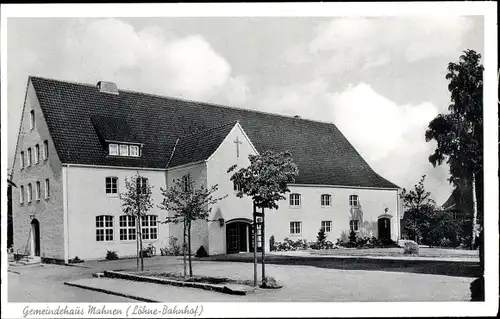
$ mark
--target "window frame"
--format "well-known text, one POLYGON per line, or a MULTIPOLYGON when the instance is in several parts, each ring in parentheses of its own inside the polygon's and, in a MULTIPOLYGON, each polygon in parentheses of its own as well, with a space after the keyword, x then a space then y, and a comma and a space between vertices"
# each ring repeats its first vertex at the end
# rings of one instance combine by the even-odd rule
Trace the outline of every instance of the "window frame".
POLYGON ((137 145, 129 145, 129 156, 134 157, 140 157, 140 147, 137 145), (138 150, 137 151, 136 155, 133 155, 132 153, 132 149, 138 150))
POLYGON ((32 184, 30 183, 28 183, 27 188, 27 203, 31 203, 32 201, 32 184))
POLYGON ((118 177, 114 176, 109 176, 105 177, 105 193, 106 195, 111 197, 118 196, 118 177), (110 179, 110 192, 108 192, 108 179, 110 179), (115 183, 115 192, 112 192, 113 188, 113 180, 115 183))
POLYGON ((24 193, 24 185, 21 185, 20 188, 20 197, 19 202, 20 200, 20 205, 24 205, 25 196, 24 193))
POLYGON ((349 206, 354 207, 359 206, 360 201, 359 200, 359 195, 353 194, 354 195, 349 195, 349 206))
POLYGON ((289 206, 292 208, 300 208, 301 206, 301 194, 297 193, 291 193, 289 196, 289 206), (296 204, 297 202, 298 200, 298 204, 296 204), (294 197, 296 198, 293 198, 294 197))
POLYGON ((44 193, 45 199, 49 199, 50 197, 50 181, 47 177, 47 179, 45 179, 45 183, 44 187, 45 185, 44 193))
POLYGON ((144 195, 144 192, 142 191, 146 190, 148 185, 149 185, 149 181, 148 178, 144 177, 141 176, 136 179, 136 187, 139 195, 144 195), (146 181, 145 182, 145 183, 142 182, 146 181))
POLYGON ((123 156, 128 157, 129 155, 129 145, 125 144, 119 144, 119 156, 123 156), (126 153, 123 153, 122 155, 122 149, 126 150, 126 153))
POLYGON ((35 117, 35 113, 33 109, 31 110, 30 111, 30 131, 34 129, 36 124, 35 117))
POLYGON ((34 159, 34 163, 37 164, 40 162, 40 148, 39 144, 36 144, 35 146, 34 159))
POLYGON ((332 221, 330 220, 323 220, 325 221, 321 221, 321 229, 324 229, 325 234, 326 233, 330 233, 331 231, 332 225, 332 221))
POLYGON ((185 192, 189 192, 192 190, 191 183, 191 178, 190 174, 186 174, 181 177, 182 183, 182 191, 185 192))
POLYGON ((147 214, 149 215, 145 215, 141 216, 141 234, 142 240, 153 241, 158 240, 159 236, 158 234, 159 230, 158 223, 158 215, 152 214, 147 214), (151 225, 154 219, 155 226, 151 226, 151 225), (156 238, 152 238, 153 233, 155 234, 156 238))
POLYGON ((297 236, 302 234, 302 221, 290 221, 289 224, 289 231, 290 235, 297 235, 297 236), (297 232, 297 226, 298 224, 298 229, 299 231, 297 232), (293 233, 292 231, 293 228, 293 233))
POLYGON ((332 202, 331 200, 332 196, 329 194, 322 194, 320 197, 320 201, 321 207, 331 207, 332 202), (325 203, 328 202, 328 204, 325 203))
POLYGON ((136 219, 134 216, 128 215, 120 215, 119 218, 119 240, 122 241, 126 242, 135 241, 137 238, 137 230, 136 219), (122 223, 123 221, 124 225, 122 223))
POLYGON ((49 156, 49 149, 48 140, 44 140, 43 155, 43 160, 47 160, 49 156))
POLYGON ((21 151, 20 154, 21 161, 20 164, 20 169, 24 169, 26 165, 24 164, 26 164, 25 161, 25 155, 24 151, 21 151))
POLYGON ((108 154, 111 156, 119 156, 119 145, 115 143, 110 143, 108 146, 108 154), (112 147, 116 147, 116 153, 113 153, 112 151, 112 147))
POLYGON ((40 201, 41 197, 41 186, 39 181, 36 181, 35 186, 35 201, 40 201))
POLYGON ((358 219, 354 219, 349 221, 349 229, 350 231, 354 230, 354 232, 359 232, 359 221, 358 219))
POLYGON ((97 215, 99 216, 95 216, 95 240, 99 243, 114 242, 114 216, 110 215, 97 215), (102 218, 102 226, 99 226, 100 220, 97 219, 102 218), (100 236, 101 236, 100 232, 102 229, 102 240, 99 240, 100 236), (111 226, 108 225, 108 223, 111 223, 111 226), (109 233, 107 232, 110 231, 109 233))
POLYGON ((32 164, 33 158, 32 159, 33 154, 32 149, 30 146, 27 150, 27 159, 28 161, 27 166, 30 167, 33 163, 32 164))

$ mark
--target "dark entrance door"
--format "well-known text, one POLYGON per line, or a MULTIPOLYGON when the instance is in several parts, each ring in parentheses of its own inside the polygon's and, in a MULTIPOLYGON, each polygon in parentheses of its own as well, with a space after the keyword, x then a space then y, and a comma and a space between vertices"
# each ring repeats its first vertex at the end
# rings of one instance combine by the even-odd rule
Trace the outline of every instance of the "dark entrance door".
POLYGON ((36 256, 40 256, 40 228, 39 223, 37 219, 33 219, 31 223, 32 231, 32 235, 34 254, 36 256))
POLYGON ((391 238, 390 219, 388 218, 379 218, 378 221, 378 233, 379 239, 383 239, 387 240, 391 238))
POLYGON ((247 252, 249 248, 249 237, 251 236, 249 224, 241 222, 235 222, 226 225, 226 237, 227 253, 247 252))

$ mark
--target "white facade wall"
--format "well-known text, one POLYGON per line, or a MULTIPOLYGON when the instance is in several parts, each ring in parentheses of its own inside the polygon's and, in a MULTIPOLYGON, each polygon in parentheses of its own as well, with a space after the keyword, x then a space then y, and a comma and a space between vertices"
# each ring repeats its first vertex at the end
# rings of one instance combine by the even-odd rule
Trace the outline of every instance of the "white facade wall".
MULTIPOLYGON (((167 186, 169 188, 173 186, 176 180, 181 180, 184 175, 190 174, 193 187, 198 188, 202 186, 206 188, 207 186, 207 171, 205 161, 199 163, 191 164, 168 169, 166 174, 167 186)), ((193 222, 191 232, 191 252, 195 253, 202 245, 208 253, 209 246, 208 237, 208 222, 199 220, 201 221, 193 222)), ((178 244, 182 245, 183 235, 183 223, 176 224, 170 223, 169 226, 169 235, 178 238, 178 244)))
MULTIPOLYGON (((70 259, 76 256, 82 259, 101 259, 105 258, 107 250, 116 251, 119 257, 136 256, 136 241, 120 241, 119 232, 119 216, 122 215, 121 201, 117 195, 108 195, 105 191, 105 177, 118 177, 118 193, 125 193, 125 178, 132 178, 138 171, 141 176, 148 178, 149 184, 153 186, 152 195, 154 206, 148 214, 157 215, 159 221, 164 221, 167 213, 159 208, 162 198, 160 187, 165 187, 165 172, 160 170, 110 168, 98 167, 65 166, 66 174, 64 184, 66 188, 66 206, 68 219, 67 230, 67 242, 68 255, 70 259), (113 215, 114 240, 109 242, 96 241, 96 215, 113 215)), ((159 248, 165 246, 168 242, 169 230, 167 224, 158 224, 158 240, 143 240, 143 246, 152 243, 160 254, 159 248)))
POLYGON ((335 243, 340 236, 342 231, 349 233, 350 208, 349 201, 349 195, 358 195, 363 213, 363 221, 372 223, 372 234, 369 229, 361 230, 360 235, 377 236, 378 216, 385 213, 385 208, 388 208, 387 214, 392 215, 391 222, 391 238, 397 241, 399 234, 398 192, 395 188, 390 190, 363 188, 351 188, 328 186, 304 186, 290 185, 290 192, 301 194, 301 204, 299 208, 291 207, 289 203, 289 192, 286 201, 280 201, 278 210, 266 210, 266 239, 269 240, 270 236, 274 235, 276 241, 282 241, 287 237, 293 240, 304 239, 315 242, 318 231, 321 227, 321 221, 332 221, 331 233, 327 233, 327 239, 335 243), (290 234, 290 224, 293 220, 302 222, 301 235, 290 234), (331 194, 331 206, 321 207, 321 194, 331 194))
MULTIPOLYGON (((227 195, 227 197, 213 206, 211 220, 217 220, 222 217, 225 223, 236 218, 245 218, 251 220, 253 219, 253 206, 251 198, 240 198, 236 197, 233 184, 230 180, 232 173, 227 173, 228 168, 235 164, 239 167, 247 167, 250 163, 248 157, 249 154, 257 154, 253 146, 238 123, 230 132, 214 154, 207 160, 207 180, 209 188, 217 183, 220 189, 214 196, 219 197, 227 195), (239 157, 237 157, 236 138, 242 143, 239 146, 239 157)), ((209 255, 226 253, 226 226, 221 227, 218 221, 209 224, 209 255)))

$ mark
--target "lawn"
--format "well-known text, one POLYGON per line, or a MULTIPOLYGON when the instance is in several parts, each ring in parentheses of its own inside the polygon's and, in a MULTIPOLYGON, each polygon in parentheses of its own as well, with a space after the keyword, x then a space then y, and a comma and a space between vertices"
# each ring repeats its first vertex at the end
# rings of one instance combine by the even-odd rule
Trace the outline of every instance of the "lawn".
MULTIPOLYGON (((313 255, 321 255, 344 256, 375 256, 398 257, 405 256, 402 248, 394 247, 396 248, 381 248, 355 249, 349 249, 343 248, 327 250, 308 250, 308 252, 313 255)), ((421 247, 419 250, 419 257, 435 257, 444 258, 448 257, 453 258, 467 258, 478 259, 478 250, 465 250, 441 248, 433 248, 421 247)))

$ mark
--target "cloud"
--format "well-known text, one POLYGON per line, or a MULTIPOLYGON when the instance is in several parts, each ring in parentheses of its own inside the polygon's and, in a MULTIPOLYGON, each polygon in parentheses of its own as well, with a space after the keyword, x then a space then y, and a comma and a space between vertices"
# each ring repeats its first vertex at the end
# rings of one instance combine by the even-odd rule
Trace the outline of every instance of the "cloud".
POLYGON ((363 82, 348 86, 345 90, 338 92, 333 92, 326 81, 320 78, 311 82, 286 86, 278 87, 258 97, 255 103, 257 107, 270 111, 288 115, 298 114, 305 118, 323 121, 331 121, 337 126, 350 142, 376 172, 400 186, 407 188, 412 188, 422 175, 427 174, 426 185, 439 205, 443 203, 451 192, 451 186, 447 183, 448 169, 447 165, 435 168, 429 163, 428 156, 433 152, 434 144, 425 142, 425 131, 429 122, 438 114, 438 109, 434 104, 427 102, 411 105, 399 105, 375 91, 371 86, 363 82))
POLYGON ((361 17, 345 18, 338 18, 322 24, 317 27, 314 38, 307 44, 290 48, 286 56, 289 62, 296 63, 302 63, 309 61, 323 60, 319 72, 339 72, 359 68, 364 69, 383 65, 395 60, 401 60, 405 62, 413 62, 433 57, 446 56, 455 56, 462 49, 461 45, 465 35, 473 27, 473 23, 468 17, 452 16, 440 17, 396 18, 365 18, 361 17))

